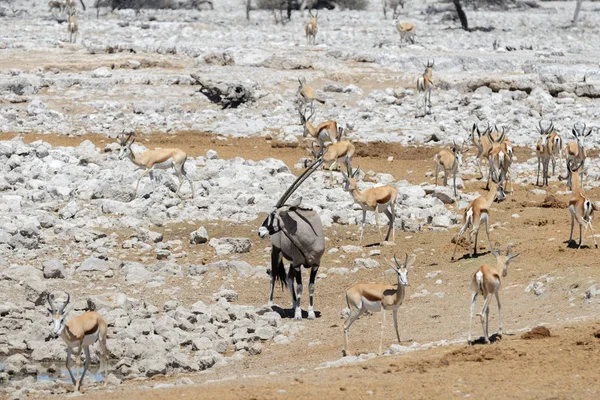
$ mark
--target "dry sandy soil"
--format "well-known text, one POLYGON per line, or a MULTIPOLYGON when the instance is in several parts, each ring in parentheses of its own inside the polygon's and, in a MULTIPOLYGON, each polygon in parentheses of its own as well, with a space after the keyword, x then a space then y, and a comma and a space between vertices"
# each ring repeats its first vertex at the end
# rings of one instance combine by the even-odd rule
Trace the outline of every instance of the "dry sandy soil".
MULTIPOLYGON (((262 354, 199 374, 187 375, 198 385, 147 390, 159 383, 172 383, 183 375, 171 376, 143 382, 127 381, 112 395, 124 399, 153 398, 277 398, 297 395, 362 398, 368 395, 419 398, 470 396, 496 398, 591 398, 598 395, 597 377, 600 358, 600 330, 597 299, 584 300, 584 291, 600 279, 596 266, 598 250, 588 247, 577 249, 567 247, 570 219, 566 209, 567 195, 557 194, 554 199, 532 194, 533 184, 518 186, 505 202, 494 205, 491 212, 492 240, 505 246, 510 241, 521 254, 511 266, 502 286, 505 337, 491 345, 466 346, 470 276, 479 265, 494 261, 480 235, 480 256, 451 263, 452 241, 458 230, 411 233, 397 232, 396 246, 381 246, 382 258, 405 252, 417 254, 417 261, 410 273, 406 301, 399 313, 402 345, 460 339, 466 342, 398 355, 376 358, 369 361, 338 368, 315 369, 325 363, 341 358, 343 294, 346 288, 359 281, 393 282, 393 277, 378 270, 364 270, 346 276, 330 275, 316 284, 316 309, 320 315, 317 320, 298 323, 301 330, 290 345, 267 345, 262 354), (534 340, 522 340, 522 332, 540 324, 548 326, 553 336, 534 340), (547 291, 539 295, 524 292, 531 281, 543 282, 547 291), (409 298, 422 290, 430 292, 429 296, 409 298), (426 275, 433 271, 442 271, 437 277, 427 280, 426 275)), ((183 132, 175 135, 155 134, 147 137, 147 147, 186 145, 192 155, 201 155, 212 147, 224 158, 236 156, 253 159, 276 156, 290 165, 305 154, 303 149, 273 149, 264 138, 217 140, 201 133, 183 132)), ((366 170, 386 171, 415 183, 431 180, 424 173, 433 170, 432 156, 436 148, 404 148, 398 145, 373 143, 358 149, 357 163, 366 170), (388 155, 394 155, 394 162, 387 162, 388 155)), ((268 242, 260 241, 256 234, 260 219, 247 224, 213 224, 211 232, 215 237, 234 228, 239 236, 252 238, 252 252, 242 258, 254 265, 268 265, 268 242)), ((351 329, 350 351, 357 354, 377 351, 380 328, 379 315, 363 316, 351 329)), ((241 304, 265 304, 268 293, 268 281, 235 285, 241 304)), ((173 278, 183 289, 178 295, 183 302, 209 301, 210 294, 220 286, 220 280, 208 280, 199 287, 193 288, 173 278)), ((329 248, 358 243, 357 227, 335 225, 326 232, 329 248)), ((87 137, 100 146, 107 140, 99 136, 70 137, 43 135, 42 139, 54 145, 76 145, 87 137)), ((326 273, 328 267, 351 267, 353 258, 350 254, 343 258, 338 254, 325 254, 322 271, 326 273)), ((186 247, 187 256, 181 262, 213 261, 212 253, 186 247)), ((163 226, 165 240, 186 237, 190 226, 163 226)), ((483 191, 484 182, 468 178, 466 192, 483 191)), ((277 290, 275 303, 289 308, 289 292, 277 290)), ((395 341, 389 317, 384 336, 385 347, 395 341)), ((375 227, 368 225, 365 243, 376 243, 378 239, 375 227)), ((90 385, 88 391, 89 398, 106 398, 106 392, 90 385)), ((497 329, 497 309, 494 301, 490 320, 491 333, 497 329)), ((548 194, 564 190, 564 183, 552 182, 548 194)), ((520 161, 529 156, 530 149, 516 149, 520 161)), ((159 308, 166 299, 146 293, 159 308)), ((482 327, 474 320, 475 337, 479 336, 482 327)), ((600 198, 600 189, 587 193, 593 198, 600 198)), ((25 135, 26 143, 39 138, 32 135, 25 135)))

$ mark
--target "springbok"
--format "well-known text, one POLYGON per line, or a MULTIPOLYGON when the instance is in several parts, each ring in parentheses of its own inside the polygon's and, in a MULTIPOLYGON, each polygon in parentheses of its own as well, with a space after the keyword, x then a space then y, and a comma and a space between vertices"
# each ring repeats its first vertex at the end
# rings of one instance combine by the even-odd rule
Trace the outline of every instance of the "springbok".
POLYGON ((297 93, 300 104, 304 106, 308 105, 313 106, 315 100, 324 105, 325 101, 317 97, 314 90, 306 84, 306 79, 304 78, 302 79, 298 78, 299 86, 297 93))
POLYGON ((315 15, 313 15, 311 10, 309 10, 309 14, 311 18, 311 19, 305 26, 305 32, 306 36, 307 44, 310 44, 312 38, 312 44, 315 45, 316 41, 316 35, 318 31, 317 22, 318 14, 318 10, 315 15))
POLYGON ((599 248, 594 233, 592 223, 592 213, 597 210, 596 206, 584 195, 579 183, 580 168, 584 165, 582 160, 576 167, 573 166, 573 162, 570 160, 567 166, 569 173, 569 177, 571 181, 572 195, 569 201, 569 211, 571 215, 571 226, 569 244, 574 240, 572 239, 575 219, 578 223, 580 228, 580 238, 578 248, 581 248, 582 244, 582 230, 585 225, 586 231, 590 228, 595 247, 599 248))
POLYGON ((475 161, 480 173, 480 178, 478 179, 483 179, 484 177, 481 164, 481 160, 489 160, 488 156, 492 148, 492 144, 491 140, 489 136, 492 129, 488 123, 487 127, 483 132, 479 129, 478 125, 474 123, 472 128, 469 134, 467 141, 471 141, 478 151, 475 161))
POLYGON ((338 139, 338 136, 341 136, 342 128, 338 128, 336 121, 328 120, 320 123, 315 127, 311 122, 311 120, 314 116, 315 112, 315 108, 311 106, 311 112, 306 119, 306 107, 299 106, 300 119, 303 126, 304 126, 303 137, 310 135, 313 139, 318 141, 320 149, 325 148, 325 142, 337 143, 338 139))
POLYGON ((444 171, 443 185, 447 186, 448 173, 453 173, 454 196, 457 197, 456 184, 456 177, 459 167, 462 167, 462 160, 463 154, 467 152, 469 149, 464 147, 464 141, 459 148, 454 140, 454 145, 452 151, 445 149, 440 150, 434 157, 434 160, 436 164, 435 181, 435 185, 438 186, 438 177, 440 169, 444 171))
POLYGON ((434 65, 434 59, 429 59, 426 66, 423 74, 418 78, 417 83, 417 117, 426 115, 431 113, 431 93, 434 84, 432 78, 432 73, 434 65), (423 94, 423 114, 419 115, 420 103, 419 98, 422 92, 423 94))
POLYGON ((536 149, 536 153, 538 162, 537 175, 536 185, 539 186, 540 166, 542 164, 542 186, 548 186, 549 170, 549 162, 553 156, 552 147, 552 142, 549 142, 550 133, 553 131, 553 126, 552 122, 547 128, 542 128, 542 123, 540 120, 538 130, 540 134, 540 137, 537 142, 536 149))
POLYGON ((388 241, 391 232, 392 234, 392 241, 395 242, 395 228, 394 224, 395 216, 395 206, 398 194, 398 190, 395 187, 388 185, 370 188, 360 192, 357 186, 357 177, 361 171, 358 167, 353 173, 349 166, 347 176, 342 170, 345 186, 345 190, 351 194, 354 200, 362 208, 362 220, 360 238, 359 244, 362 242, 367 211, 375 211, 375 216, 376 224, 378 228, 380 238, 382 238, 381 229, 378 220, 378 213, 383 212, 387 217, 389 221, 387 234, 384 241, 388 241))
POLYGON ((150 174, 151 181, 154 181, 153 170, 158 169, 165 169, 174 168, 179 180, 179 185, 175 194, 178 195, 180 189, 183 183, 182 176, 189 182, 192 194, 192 198, 194 198, 194 188, 192 180, 188 176, 184 168, 184 165, 187 159, 187 155, 183 150, 176 148, 167 148, 152 150, 148 150, 141 154, 135 154, 131 148, 132 144, 136 141, 134 137, 132 141, 133 132, 126 137, 122 133, 119 138, 120 150, 119 159, 123 159, 126 155, 136 165, 144 170, 140 175, 137 181, 135 193, 136 198, 138 191, 140 181, 146 174, 150 174))
POLYGON ((416 30, 415 25, 408 23, 398 23, 397 25, 396 23, 396 28, 400 35, 401 40, 401 44, 410 42, 412 44, 416 43, 415 42, 415 36, 416 30))
POLYGON ((66 367, 74 385, 79 392, 81 386, 90 362, 90 357, 89 346, 99 341, 102 349, 104 362, 104 385, 106 385, 106 379, 108 375, 108 359, 106 343, 107 331, 107 323, 103 317, 97 312, 91 311, 71 319, 68 323, 65 323, 65 309, 70 300, 70 296, 67 292, 67 299, 58 310, 54 307, 50 294, 47 295, 47 300, 50 306, 48 310, 52 316, 53 330, 54 335, 59 336, 63 339, 67 346, 66 367), (69 366, 71 355, 74 348, 77 348, 76 356, 77 372, 79 371, 80 358, 82 349, 85 351, 85 360, 84 369, 78 383, 69 366))
POLYGON ((486 232, 490 249, 492 248, 489 233, 489 211, 494 201, 500 202, 506 199, 506 195, 501 184, 503 176, 498 180, 493 176, 493 180, 495 184, 495 188, 489 191, 486 196, 480 196, 473 200, 464 211, 463 218, 463 225, 457 237, 453 254, 451 260, 455 260, 455 255, 460 239, 470 225, 472 229, 467 235, 469 252, 471 247, 471 236, 474 235, 473 257, 477 255, 478 234, 482 222, 485 223, 486 232))
MULTIPOLYGON (((552 128, 549 138, 549 141, 551 145, 552 161, 552 174, 554 176, 557 162, 559 159, 559 163, 563 158, 563 142, 562 138, 556 131, 556 129, 552 128)), ((560 168, 560 163, 559 166, 560 168)))
POLYGON ((398 342, 400 342, 400 336, 397 321, 397 315, 398 309, 403 303, 405 295, 405 288, 408 284, 407 276, 409 267, 411 267, 417 256, 413 256, 409 263, 408 258, 408 254, 406 254, 406 258, 403 264, 399 263, 395 255, 394 256, 395 265, 390 261, 391 267, 396 271, 397 277, 397 288, 390 284, 370 283, 359 283, 353 286, 346 291, 346 300, 350 313, 344 324, 344 346, 342 352, 343 356, 348 355, 347 351, 348 347, 348 333, 351 326, 365 311, 374 312, 381 312, 382 316, 381 329, 381 334, 379 346, 379 353, 381 356, 382 350, 383 335, 385 323, 385 311, 391 309, 393 313, 393 320, 398 342))
POLYGON ((502 277, 507 277, 508 266, 511 260, 517 257, 520 253, 510 255, 511 244, 509 244, 505 255, 501 255, 500 245, 496 251, 491 247, 491 252, 496 260, 496 268, 487 264, 482 265, 473 275, 471 282, 471 301, 469 327, 468 343, 472 345, 472 340, 471 331, 473 314, 477 296, 482 295, 484 299, 484 304, 481 312, 476 315, 480 317, 484 336, 485 343, 489 343, 489 307, 492 299, 492 295, 495 295, 498 304, 499 324, 498 336, 502 338, 502 317, 499 293, 501 284, 500 271, 502 271, 502 277), (483 315, 485 312, 485 322, 483 315))
POLYGON ((343 131, 340 129, 338 133, 337 141, 325 148, 320 148, 318 152, 314 149, 314 141, 312 144, 312 156, 316 159, 322 156, 323 162, 329 165, 330 185, 333 185, 333 170, 335 166, 343 164, 345 165, 347 170, 351 169, 352 161, 355 151, 355 147, 353 143, 347 140, 340 140, 343 131))
POLYGON ((69 15, 67 26, 67 30, 69 34, 69 42, 72 43, 77 40, 78 28, 78 24, 75 18, 76 10, 73 8, 68 7, 70 8, 67 8, 69 15))
MULTIPOLYGON (((583 167, 587 156, 585 148, 585 139, 593 132, 591 127, 586 133, 586 124, 583 124, 583 128, 579 129, 575 123, 572 130, 572 134, 576 140, 575 142, 569 142, 566 147, 565 152, 566 162, 568 167, 569 162, 573 162, 577 164, 581 163, 581 167, 583 167)), ((583 176, 580 176, 580 183, 583 184, 583 176)), ((585 172, 582 170, 579 175, 581 175, 585 172)), ((567 169, 568 174, 570 175, 569 169, 567 169)), ((569 177, 566 181, 570 182, 569 177)), ((579 169, 580 167, 576 168, 579 169)))
POLYGON ((501 133, 496 126, 495 134, 496 132, 495 139, 493 134, 488 133, 488 138, 492 144, 492 147, 488 155, 489 167, 488 180, 486 186, 486 190, 489 189, 490 179, 495 173, 497 177, 503 174, 507 182, 505 186, 508 191, 508 183, 510 180, 510 192, 514 192, 512 176, 510 168, 512 163, 512 155, 513 157, 512 145, 506 138, 506 130, 504 126, 501 133))
POLYGON ((314 307, 314 283, 325 248, 325 239, 321 219, 315 211, 303 208, 298 205, 285 205, 286 201, 321 164, 323 160, 319 159, 304 171, 284 193, 275 205, 275 210, 271 212, 263 222, 258 231, 259 237, 263 239, 270 235, 272 248, 271 253, 271 275, 269 301, 269 306, 273 304, 274 287, 276 280, 281 281, 282 287, 287 285, 291 291, 292 303, 296 320, 302 320, 301 303, 301 297, 303 292, 301 267, 310 268, 308 319, 315 319, 314 307), (283 263, 283 258, 291 262, 287 277, 283 263), (296 278, 297 288, 297 295, 294 289, 294 277, 296 278))

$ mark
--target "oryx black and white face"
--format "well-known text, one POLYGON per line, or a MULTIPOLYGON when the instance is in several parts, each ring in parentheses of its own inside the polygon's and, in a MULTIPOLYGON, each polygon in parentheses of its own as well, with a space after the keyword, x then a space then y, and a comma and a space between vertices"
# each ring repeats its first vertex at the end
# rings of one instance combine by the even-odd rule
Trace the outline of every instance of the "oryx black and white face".
POLYGON ((278 228, 279 221, 276 216, 277 210, 275 210, 267 216, 267 218, 263 222, 261 226, 258 230, 258 234, 261 239, 265 239, 269 235, 275 232, 278 228))

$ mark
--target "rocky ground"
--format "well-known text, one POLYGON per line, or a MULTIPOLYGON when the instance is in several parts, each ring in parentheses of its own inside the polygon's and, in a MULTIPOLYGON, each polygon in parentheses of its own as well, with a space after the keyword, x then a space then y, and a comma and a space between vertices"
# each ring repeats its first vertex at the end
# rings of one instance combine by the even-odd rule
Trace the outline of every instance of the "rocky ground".
MULTIPOLYGON (((595 397, 587 366, 600 361, 597 319, 599 296, 596 248, 568 248, 569 220, 563 162, 547 188, 535 187, 535 127, 540 119, 552 120, 566 141, 575 122, 597 125, 599 18, 592 3, 585 3, 579 27, 569 26, 572 3, 541 3, 542 8, 468 12, 472 26, 496 28, 465 33, 443 12, 424 13, 425 6, 410 1, 401 19, 417 25, 417 44, 400 47, 392 21, 384 21, 375 3, 371 12, 320 11, 317 46, 306 46, 299 15, 286 25, 274 25, 271 14, 253 11, 249 24, 237 2, 222 2, 210 10, 119 11, 96 19, 94 10, 78 13, 81 33, 76 44, 66 43, 66 30, 42 4, 3 18, 0 70, 0 308, 0 397, 65 395, 71 388, 62 367, 66 353, 62 341, 51 338, 45 296, 54 292, 59 302, 71 293, 70 317, 90 308, 101 312, 109 323, 110 374, 104 389, 94 368, 84 385, 92 398, 114 390, 120 398, 194 396, 209 389, 215 397, 238 397, 240 384, 247 389, 242 397, 268 398, 313 393, 315 373, 325 376, 322 395, 347 397, 382 396, 417 385, 409 397, 487 395, 471 374, 473 361, 516 384, 501 392, 516 397, 595 397), (317 119, 337 119, 358 148, 354 161, 363 170, 362 188, 391 183, 400 193, 396 210, 396 245, 380 244, 373 215, 369 214, 364 246, 359 246, 357 225, 362 213, 342 187, 342 175, 317 172, 297 191, 304 204, 318 211, 325 227, 327 247, 316 285, 317 320, 297 322, 290 319, 289 292, 276 290, 276 307, 265 307, 268 293, 269 242, 257 238, 257 227, 303 166, 307 152, 294 102, 298 78, 305 78, 326 103, 317 107, 317 119), (514 245, 521 254, 502 284, 505 338, 487 347, 466 348, 469 277, 482 262, 492 263, 485 240, 479 243, 482 257, 449 263, 464 207, 483 190, 471 151, 464 161, 456 203, 451 189, 434 186, 433 155, 446 144, 467 139, 467 130, 475 121, 510 126, 509 139, 515 144, 514 193, 491 210, 491 241, 514 245), (402 344, 394 344, 391 326, 385 330, 386 356, 376 358, 379 316, 363 316, 351 331, 351 351, 359 356, 340 358, 345 288, 359 281, 392 281, 385 259, 406 252, 416 254, 406 301, 400 312, 402 344), (170 171, 158 172, 154 184, 145 178, 136 197, 135 186, 139 172, 129 160, 119 160, 116 135, 136 131, 135 152, 158 147, 181 147, 189 154, 186 169, 194 185, 194 199, 187 181, 176 198, 177 179, 170 171), (428 58, 435 58, 433 115, 415 119, 414 83, 428 58), (242 105, 225 109, 200 92, 199 80, 214 89, 240 88, 242 105), (520 333, 540 324, 550 327, 552 337, 529 343, 520 333), (558 384, 539 378, 540 371, 561 370, 581 378, 558 384), (559 345, 570 355, 565 359, 548 354, 559 345), (430 373, 455 383, 438 385, 430 373), (357 385, 366 373, 370 385, 357 385), (541 367, 523 370, 523 363, 541 367), (393 384, 405 375, 407 384, 393 384), (432 134, 439 140, 424 143, 432 134)), ((594 200, 600 199, 597 148, 600 138, 596 130, 587 140, 586 193, 594 200)), ((31 7, 32 2, 22 1, 15 8, 31 7)), ((493 302, 491 328, 497 324, 493 302)), ((91 362, 99 361, 95 347, 91 362)))

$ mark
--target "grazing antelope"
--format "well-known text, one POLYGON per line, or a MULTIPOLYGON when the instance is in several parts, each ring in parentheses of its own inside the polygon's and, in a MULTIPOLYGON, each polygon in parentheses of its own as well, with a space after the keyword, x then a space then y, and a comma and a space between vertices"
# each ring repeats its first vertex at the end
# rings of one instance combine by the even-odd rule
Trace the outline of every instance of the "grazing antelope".
POLYGON ((537 177, 536 184, 539 187, 540 163, 542 166, 543 171, 542 174, 542 186, 548 186, 549 170, 549 162, 553 156, 552 147, 552 142, 549 142, 550 133, 553 131, 553 124, 551 123, 545 130, 542 126, 542 122, 540 120, 538 130, 541 137, 538 139, 536 147, 536 153, 538 161, 537 177))
POLYGON ((308 103, 312 107, 315 100, 321 103, 321 104, 325 104, 325 101, 317 97, 314 90, 306 84, 306 79, 304 78, 302 79, 298 79, 299 83, 299 87, 297 92, 299 101, 301 105, 306 106, 308 103))
POLYGON ((325 238, 320 217, 315 211, 303 208, 298 205, 286 205, 285 203, 298 188, 321 164, 322 160, 318 158, 308 169, 304 171, 284 193, 275 206, 275 210, 266 218, 258 231, 259 237, 264 238, 270 234, 272 248, 271 253, 271 275, 269 305, 273 304, 274 287, 276 280, 281 280, 282 286, 287 285, 291 291, 292 303, 296 320, 302 320, 301 306, 302 282, 301 267, 310 268, 308 319, 316 319, 313 307, 314 297, 314 283, 325 248, 325 238), (283 263, 283 257, 291 262, 287 278, 283 263), (294 277, 296 278, 297 288, 297 296, 294 288, 294 277))
MULTIPOLYGON (((572 134, 576 140, 575 142, 569 142, 566 147, 565 152, 566 162, 568 167, 569 162, 573 162, 577 164, 581 163, 582 168, 587 157, 585 146, 585 139, 593 132, 591 127, 586 133, 586 124, 583 124, 583 128, 579 129, 575 123, 572 130, 572 134)), ((568 168, 568 177, 567 182, 570 182, 570 172, 568 168)), ((580 183, 583 184, 583 178, 584 177, 580 176, 580 183)), ((579 173, 583 174, 584 170, 579 173)))
POLYGON ((193 183, 185 171, 184 166, 187 159, 187 155, 183 150, 176 148, 167 148, 152 150, 148 150, 141 154, 136 154, 132 151, 131 146, 136 141, 134 137, 132 141, 133 132, 126 137, 122 133, 119 139, 120 149, 119 159, 123 159, 126 155, 136 165, 144 170, 137 180, 135 195, 137 197, 138 190, 140 181, 146 174, 150 174, 151 181, 154 181, 153 172, 156 169, 166 169, 173 168, 175 171, 179 180, 179 185, 175 194, 178 195, 180 189, 183 183, 183 176, 189 182, 192 194, 192 198, 194 198, 194 188, 193 183))
POLYGON ((469 149, 464 147, 464 141, 459 148, 455 141, 452 151, 443 149, 433 157, 436 164, 435 183, 436 187, 438 184, 438 179, 439 171, 443 169, 444 173, 443 184, 447 186, 447 180, 449 172, 453 174, 454 196, 457 197, 456 184, 456 176, 458 172, 458 168, 462 166, 462 160, 463 154, 467 152, 469 149))
POLYGON ((303 137, 307 137, 309 135, 314 139, 318 141, 320 148, 324 148, 325 147, 324 143, 327 141, 333 143, 337 142, 342 133, 342 127, 338 128, 336 121, 329 120, 322 122, 315 127, 311 122, 311 120, 315 113, 314 107, 310 107, 311 111, 310 115, 306 119, 306 107, 299 106, 299 111, 301 122, 304 126, 303 137))
POLYGON ((394 224, 395 216, 395 206, 398 194, 398 190, 395 187, 388 185, 370 188, 360 192, 357 186, 357 182, 356 178, 360 172, 359 167, 353 172, 349 166, 347 175, 342 171, 344 178, 345 190, 351 194, 354 200, 362 209, 362 223, 359 243, 362 243, 367 211, 374 211, 376 223, 379 231, 380 238, 382 238, 381 231, 378 220, 378 213, 383 212, 387 217, 389 221, 387 234, 384 241, 388 241, 391 231, 393 243, 395 240, 395 228, 394 224))
POLYGON ((382 345, 385 322, 385 311, 391 309, 393 313, 393 320, 398 342, 400 342, 400 338, 397 321, 397 315, 398 309, 403 303, 405 295, 405 288, 408 284, 407 276, 409 267, 411 267, 417 256, 413 256, 409 263, 408 258, 408 254, 406 254, 406 258, 403 264, 399 263, 395 255, 394 256, 395 265, 390 260, 390 264, 397 274, 397 288, 390 284, 370 283, 359 283, 353 286, 346 291, 346 300, 350 313, 344 324, 344 346, 342 352, 343 356, 348 355, 347 351, 348 347, 348 331, 351 326, 365 311, 374 312, 381 312, 382 316, 380 344, 378 353, 381 355, 382 351, 382 345))
POLYGON ((318 153, 315 150, 313 141, 312 146, 312 151, 313 157, 318 158, 322 155, 323 162, 329 164, 330 184, 333 184, 333 169, 338 165, 344 164, 347 170, 351 169, 352 161, 355 151, 355 147, 353 143, 347 140, 340 140, 343 131, 339 129, 339 133, 336 142, 324 148, 320 148, 318 153))
POLYGON ((59 336, 63 339, 67 346, 67 351, 66 366, 73 383, 77 390, 81 390, 81 386, 90 362, 90 357, 89 346, 100 340, 104 361, 104 385, 106 385, 106 379, 108 375, 108 366, 106 341, 107 333, 107 323, 103 317, 97 312, 91 311, 71 319, 68 323, 65 323, 65 308, 68 304, 70 300, 70 296, 67 292, 67 299, 63 305, 57 310, 54 306, 50 294, 47 295, 47 300, 50 306, 48 310, 52 316, 53 330, 54 335, 59 336), (74 348, 77 348, 76 357, 76 362, 79 367, 80 361, 81 350, 83 349, 85 353, 85 360, 84 369, 78 384, 69 366, 71 355, 74 348))
POLYGON ((498 180, 493 176, 493 180, 496 185, 494 189, 489 191, 486 196, 480 196, 472 201, 465 210, 463 216, 463 225, 457 237, 454 251, 451 260, 455 260, 455 255, 460 239, 469 226, 473 226, 471 230, 467 235, 469 252, 471 247, 471 236, 474 235, 473 257, 477 254, 478 234, 482 222, 485 223, 486 232, 490 249, 492 248, 489 233, 489 211, 493 202, 496 200, 500 202, 507 198, 501 183, 503 176, 498 180))
POLYGON ((502 255, 500 245, 495 252, 491 247, 491 252, 496 260, 497 265, 494 267, 487 264, 482 265, 474 274, 471 281, 471 301, 469 326, 468 343, 472 344, 471 330, 473 314, 477 296, 482 295, 484 299, 484 304, 481 312, 476 315, 480 317, 484 336, 485 343, 489 343, 489 307, 492 299, 492 295, 495 295, 498 304, 499 324, 498 336, 502 337, 502 319, 501 306, 499 297, 500 285, 501 287, 500 271, 502 271, 502 277, 507 277, 508 266, 511 260, 517 257, 520 253, 509 255, 511 244, 509 244, 505 255, 502 255), (483 315, 485 312, 485 322, 483 315))
POLYGON ((415 42, 415 37, 416 29, 414 25, 409 23, 398 23, 397 25, 396 23, 396 28, 400 35, 401 40, 401 44, 410 42, 412 44, 416 43, 415 42))
POLYGON ((425 65, 425 70, 421 77, 418 78, 417 83, 417 117, 420 116, 424 116, 431 113, 431 93, 434 84, 432 78, 432 73, 434 65, 434 59, 429 59, 426 66, 425 65), (423 115, 418 115, 419 111, 420 105, 419 97, 422 91, 423 95, 423 115))
POLYGON ((69 42, 71 43, 76 42, 76 38, 78 33, 78 24, 75 18, 75 16, 76 12, 74 8, 72 9, 68 8, 69 16, 67 26, 67 30, 69 34, 69 42))
POLYGON ((585 225, 586 231, 589 228, 591 232, 595 247, 599 248, 594 233, 592 223, 592 213, 597 210, 594 204, 584 195, 579 183, 580 168, 584 165, 582 160, 576 167, 573 166, 573 162, 569 161, 567 167, 570 173, 572 192, 572 196, 569 201, 569 211, 571 215, 571 227, 569 243, 573 241, 572 237, 573 233, 575 219, 578 223, 580 228, 580 238, 578 248, 581 248, 582 244, 582 230, 585 225))
POLYGON ((478 179, 483 179, 484 176, 481 165, 481 160, 489 161, 489 154, 492 148, 492 142, 489 136, 491 133, 492 128, 488 125, 486 129, 482 132, 477 125, 474 123, 467 140, 472 142, 478 151, 476 158, 476 164, 478 168, 480 173, 480 178, 478 179))
POLYGON ((318 31, 317 22, 318 14, 318 10, 314 16, 311 11, 312 10, 309 10, 309 14, 311 18, 311 19, 305 26, 305 32, 306 36, 307 44, 311 44, 311 38, 313 46, 316 42, 316 35, 318 31))

